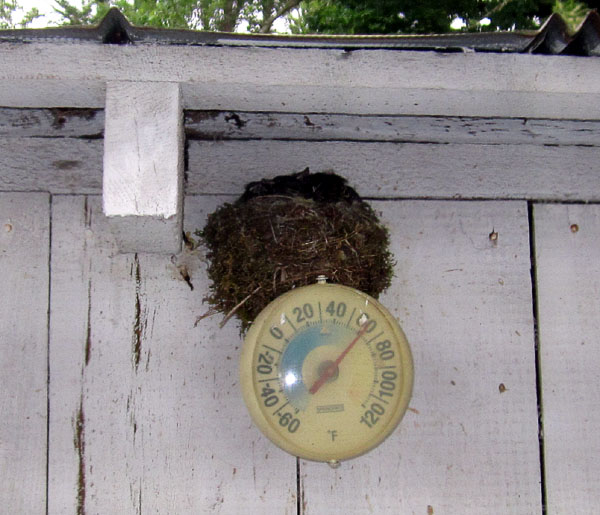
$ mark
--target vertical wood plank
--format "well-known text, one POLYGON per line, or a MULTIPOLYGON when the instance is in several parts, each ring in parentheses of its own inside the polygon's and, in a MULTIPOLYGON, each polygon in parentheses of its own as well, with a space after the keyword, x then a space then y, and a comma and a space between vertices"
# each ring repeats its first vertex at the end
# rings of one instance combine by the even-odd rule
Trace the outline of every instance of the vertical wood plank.
POLYGON ((49 195, 40 193, 0 193, 0 311, 0 509, 6 513, 44 513, 46 504, 47 397, 48 289, 49 244, 49 195))
MULTIPOLYGON (((102 216, 99 197, 60 197, 54 202, 52 279, 53 283, 50 374, 51 423, 50 472, 50 513, 295 513, 296 509, 296 460, 273 450, 250 423, 238 387, 239 329, 233 323, 219 330, 217 317, 203 320, 194 328, 195 319, 207 309, 201 302, 209 289, 201 254, 187 251, 179 256, 121 255, 108 235, 106 219, 102 216)), ((191 231, 202 226, 205 217, 222 199, 191 198, 186 209, 187 225, 191 231)))
POLYGON ((598 339, 598 322, 600 314, 600 205, 536 205, 534 209, 539 323, 540 359, 542 386, 545 467, 548 513, 570 515, 596 513, 600 504, 600 461, 600 439, 597 434, 600 423, 598 367, 600 363, 600 347, 598 339))
POLYGON ((523 202, 373 202, 390 228, 392 245, 397 262, 394 284, 382 299, 404 328, 412 348, 415 365, 414 393, 409 410, 397 430, 378 448, 333 470, 322 464, 302 462, 301 473, 303 513, 358 514, 529 514, 541 513, 541 500, 534 341, 531 299, 530 260, 527 205, 523 202))

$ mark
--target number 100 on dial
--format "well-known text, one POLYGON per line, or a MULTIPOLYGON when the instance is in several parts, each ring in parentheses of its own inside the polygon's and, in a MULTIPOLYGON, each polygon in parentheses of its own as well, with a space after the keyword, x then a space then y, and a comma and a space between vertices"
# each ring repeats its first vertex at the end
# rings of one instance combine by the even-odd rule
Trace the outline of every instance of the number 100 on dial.
POLYGON ((245 402, 256 425, 272 442, 291 454, 305 459, 334 463, 364 454, 378 445, 396 428, 408 406, 413 384, 413 367, 410 349, 403 331, 393 317, 379 302, 362 292, 342 285, 319 283, 292 290, 271 302, 257 317, 245 339, 240 364, 241 384, 245 402))

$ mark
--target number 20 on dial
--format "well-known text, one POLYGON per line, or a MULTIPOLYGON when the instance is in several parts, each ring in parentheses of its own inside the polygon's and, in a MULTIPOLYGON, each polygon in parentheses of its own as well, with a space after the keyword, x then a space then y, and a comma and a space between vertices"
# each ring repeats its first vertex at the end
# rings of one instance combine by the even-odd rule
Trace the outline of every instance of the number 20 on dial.
POLYGON ((311 460, 334 463, 364 454, 378 445, 395 429, 407 409, 412 390, 413 368, 410 349, 403 331, 388 311, 378 302, 363 292, 344 286, 324 282, 294 289, 274 300, 260 313, 245 338, 240 365, 241 385, 245 402, 255 423, 272 442, 292 455, 311 460))

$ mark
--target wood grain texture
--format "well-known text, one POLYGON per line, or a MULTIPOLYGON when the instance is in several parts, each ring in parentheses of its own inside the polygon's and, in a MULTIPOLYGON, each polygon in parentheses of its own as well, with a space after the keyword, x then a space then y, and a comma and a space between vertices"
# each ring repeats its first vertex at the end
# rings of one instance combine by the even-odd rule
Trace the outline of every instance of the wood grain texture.
MULTIPOLYGON (((240 141, 190 141, 186 189, 186 194, 240 194, 246 182, 301 170, 309 166, 313 172, 333 170, 345 177, 364 196, 391 198, 435 198, 528 199, 600 201, 600 186, 597 179, 596 163, 600 157, 600 147, 526 145, 431 144, 382 142, 240 141)), ((102 186, 102 140, 38 138, 0 139, 0 189, 11 191, 49 191, 55 193, 100 193, 102 186), (23 151, 12 152, 17 147, 23 151)))
POLYGON ((103 174, 103 208, 106 216, 146 216, 168 218, 177 215, 181 209, 181 189, 183 166, 183 142, 181 100, 178 85, 147 82, 110 82, 107 88, 105 119, 103 174))
MULTIPOLYGON (((235 323, 220 331, 216 318, 206 319, 194 328, 195 319, 207 309, 202 303, 208 287, 201 255, 159 256, 118 254, 101 212, 99 197, 57 197, 53 203, 52 306, 52 325, 50 341, 50 478, 49 487, 50 513, 234 513, 253 512, 293 514, 296 509, 296 459, 277 452, 264 441, 246 414, 238 387, 237 358, 241 341, 235 323)), ((188 230, 196 230, 221 199, 192 198, 186 208, 188 230)))
POLYGON ((600 81, 600 64, 591 59, 523 54, 445 53, 411 51, 318 49, 249 48, 174 45, 102 45, 38 42, 26 44, 8 44, 0 48, 0 105, 14 107, 103 107, 106 82, 115 81, 143 81, 181 83, 186 109, 199 109, 376 114, 530 117, 579 119, 599 119, 600 115, 597 99, 600 81))
MULTIPOLYGON (((219 140, 226 139, 262 139, 328 141, 370 141, 452 143, 562 145, 576 145, 599 146, 600 122, 592 120, 572 120, 509 118, 477 118, 461 116, 436 117, 432 116, 381 116, 305 113, 210 111, 193 110, 185 112, 184 124, 187 137, 191 139, 219 140)), ((60 138, 99 139, 103 138, 105 113, 103 109, 28 109, 0 108, 0 138, 60 138)))
POLYGON ((102 162, 103 144, 102 140, 73 139, 69 138, 24 138, 0 138, 0 191, 44 191, 54 193, 100 193, 102 189, 102 162))
POLYGON ((46 504, 47 397, 48 292, 49 224, 49 197, 45 194, 0 193, 0 270, 2 274, 0 286, 0 472, 0 507, 4 513, 44 513, 46 504))
POLYGON ((600 121, 530 119, 524 118, 493 118, 414 116, 381 116, 305 113, 265 113, 222 111, 187 111, 185 122, 186 135, 191 139, 219 140, 224 139, 264 139, 314 141, 373 141, 433 143, 510 144, 557 145, 578 145, 599 146, 600 121))
POLYGON ((0 137, 4 138, 43 137, 74 138, 102 138, 104 129, 104 109, 74 109, 66 108, 44 109, 19 109, 2 107, 0 111, 0 137))
POLYGON ((405 329, 415 360, 415 386, 410 408, 395 433, 372 453, 345 463, 337 471, 320 464, 302 462, 301 473, 303 513, 360 514, 541 514, 541 501, 534 342, 530 276, 527 205, 520 202, 403 202, 372 202, 390 228, 392 247, 397 261, 396 276, 389 291, 380 298, 405 329), (489 240, 492 232, 498 233, 496 241, 489 240))
POLYGON ((521 199, 525 198, 563 200, 600 200, 600 184, 597 179, 596 163, 600 157, 600 147, 563 147, 528 145, 417 144, 413 143, 385 143, 278 141, 225 141, 221 142, 191 141, 189 147, 188 192, 217 193, 241 193, 244 183, 263 178, 302 170, 308 166, 314 172, 332 170, 346 178, 362 196, 390 198, 508 198, 521 199))
POLYGON ((108 219, 120 249, 124 252, 176 253, 180 251, 183 217, 183 184, 184 150, 180 85, 172 83, 142 82, 118 82, 108 83, 105 116, 103 175, 103 210, 108 219))
POLYGON ((600 206, 568 205, 536 205, 534 210, 535 222, 540 358, 542 388, 546 481, 548 513, 571 515, 594 513, 600 504, 600 476, 598 428, 600 424, 598 368, 600 361, 600 348, 598 344, 598 320, 600 310, 600 206))

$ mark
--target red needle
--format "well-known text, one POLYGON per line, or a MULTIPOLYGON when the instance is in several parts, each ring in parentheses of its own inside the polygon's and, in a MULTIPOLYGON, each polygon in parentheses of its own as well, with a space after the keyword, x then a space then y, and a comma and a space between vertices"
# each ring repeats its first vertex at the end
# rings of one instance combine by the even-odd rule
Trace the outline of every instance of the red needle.
POLYGON ((334 375, 337 368, 341 362, 360 338, 361 338, 367 329, 368 323, 367 320, 360 328, 356 336, 341 353, 334 362, 325 368, 318 379, 315 382, 309 390, 310 394, 315 394, 323 385, 324 383, 334 375))

